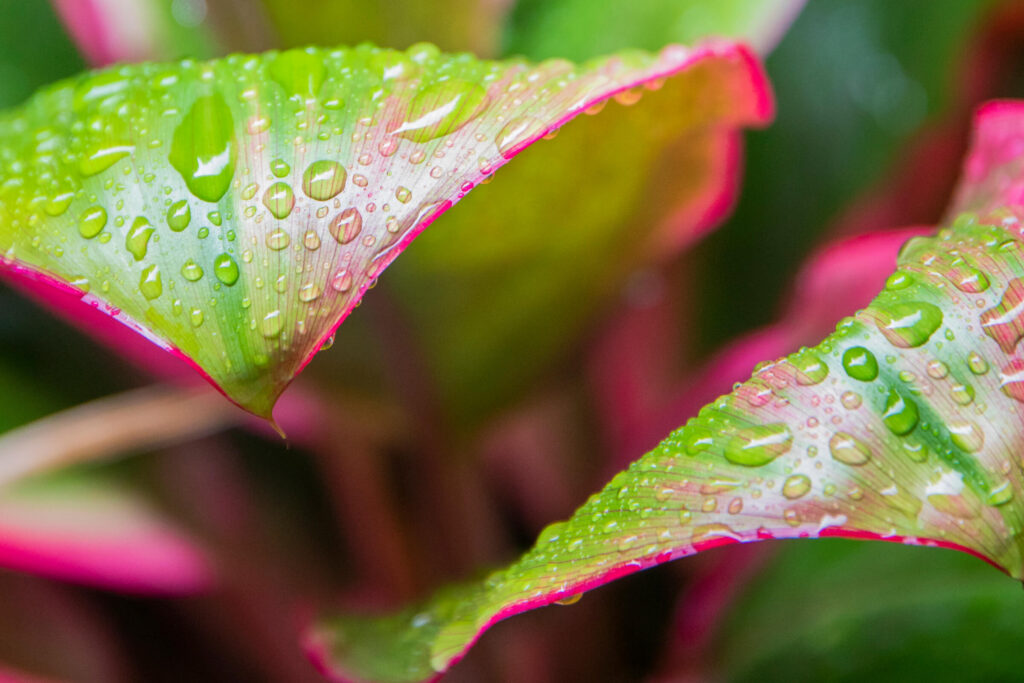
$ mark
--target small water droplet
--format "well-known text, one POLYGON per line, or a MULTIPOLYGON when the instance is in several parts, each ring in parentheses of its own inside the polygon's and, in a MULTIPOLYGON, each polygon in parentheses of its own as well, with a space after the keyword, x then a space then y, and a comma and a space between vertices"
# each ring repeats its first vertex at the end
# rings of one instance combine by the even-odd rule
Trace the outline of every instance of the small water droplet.
POLYGON ((855 346, 847 349, 844 353, 842 359, 843 368, 850 377, 856 380, 864 382, 872 381, 878 377, 878 365, 875 356, 867 348, 860 346, 855 346))
POLYGON ((291 187, 287 183, 281 182, 276 182, 267 189, 263 196, 263 203, 275 218, 280 219, 286 218, 291 212, 294 206, 295 202, 294 194, 291 187))
POLYGON ((797 499, 807 494, 811 488, 811 479, 805 475, 799 474, 788 477, 785 481, 783 487, 783 495, 788 499, 797 499))
POLYGON ((141 273, 139 287, 144 297, 148 300, 153 300, 161 296, 163 290, 160 269, 155 265, 150 265, 143 269, 141 273))
POLYGON ((836 432, 831 438, 829 444, 831 456, 838 461, 851 466, 860 466, 865 464, 871 459, 871 450, 867 445, 848 433, 844 432, 836 432))
POLYGON ((169 228, 175 232, 180 232, 185 230, 190 223, 191 217, 191 211, 187 200, 181 200, 174 203, 169 207, 166 218, 169 228))
POLYGON ((765 425, 759 425, 739 430, 733 435, 728 438, 724 451, 725 458, 735 464, 752 467, 765 465, 789 450, 792 444, 793 436, 788 426, 784 422, 765 425))
POLYGON ((329 224, 329 230, 334 239, 341 244, 347 244, 356 238, 360 233, 362 229, 362 216, 356 208, 348 208, 338 214, 329 224))
POLYGON ((144 259, 147 253, 149 242, 155 230, 148 220, 144 217, 139 216, 135 219, 126 236, 126 248, 132 255, 135 261, 140 261, 144 259))
POLYGON ((191 259, 188 259, 182 267, 181 272, 182 276, 189 282, 195 282, 199 280, 203 277, 203 269, 191 259))
POLYGON ((94 205, 88 208, 81 214, 78 224, 78 229, 81 236, 87 239, 91 239, 100 234, 106 225, 108 218, 106 210, 102 207, 94 205))

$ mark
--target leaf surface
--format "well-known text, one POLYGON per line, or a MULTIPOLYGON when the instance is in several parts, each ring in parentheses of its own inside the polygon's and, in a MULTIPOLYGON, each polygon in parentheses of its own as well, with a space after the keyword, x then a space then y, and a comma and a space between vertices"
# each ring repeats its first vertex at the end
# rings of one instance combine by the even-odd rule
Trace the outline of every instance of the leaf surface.
POLYGON ((634 571, 725 544, 778 538, 853 537, 962 549, 985 559, 1017 579, 1024 576, 1022 531, 1024 474, 1020 458, 1024 404, 1024 362, 1015 351, 1024 334, 1024 205, 1016 191, 1024 118, 1021 109, 1006 105, 982 110, 959 204, 982 212, 960 214, 932 238, 916 237, 905 245, 883 292, 864 310, 842 321, 821 344, 759 367, 752 378, 714 402, 591 497, 569 520, 550 525, 522 559, 474 584, 440 591, 431 601, 399 614, 376 619, 338 617, 321 623, 309 645, 325 667, 359 679, 392 681, 421 680, 448 669, 492 623, 522 611, 562 600, 634 571))
MULTIPOLYGON (((329 338, 387 265, 423 228, 530 144, 614 95, 633 101, 632 87, 656 86, 677 73, 688 74, 683 118, 732 127, 765 120, 771 102, 755 59, 741 47, 716 43, 697 48, 669 47, 658 54, 624 53, 577 66, 567 62, 479 61, 468 55, 443 55, 426 43, 400 53, 366 46, 328 51, 309 49, 212 61, 128 66, 90 73, 45 89, 23 107, 0 116, 0 249, 8 275, 31 281, 59 298, 73 295, 165 349, 188 360, 236 403, 267 418, 278 395, 329 338)), ((477 240, 495 249, 500 240, 477 240)))

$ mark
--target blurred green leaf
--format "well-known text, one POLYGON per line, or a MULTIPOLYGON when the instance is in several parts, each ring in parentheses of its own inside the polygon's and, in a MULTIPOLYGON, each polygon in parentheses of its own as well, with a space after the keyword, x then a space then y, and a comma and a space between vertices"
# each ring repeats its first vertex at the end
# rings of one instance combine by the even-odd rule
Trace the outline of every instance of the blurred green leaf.
POLYGON ((628 48, 655 49, 669 43, 693 44, 712 36, 748 42, 762 54, 767 54, 803 5, 805 0, 635 0, 626 3, 616 0, 519 0, 506 26, 504 51, 508 54, 522 54, 535 59, 557 58, 584 59, 610 51, 628 48))
POLYGON ((730 606, 728 620, 716 642, 713 659, 708 662, 726 680, 739 682, 815 681, 895 683, 910 680, 989 681, 1016 680, 1024 665, 1024 621, 1020 617, 1024 602, 1019 583, 1011 582, 983 562, 960 553, 838 540, 824 540, 811 544, 786 544, 776 561, 752 580, 743 597, 730 606))

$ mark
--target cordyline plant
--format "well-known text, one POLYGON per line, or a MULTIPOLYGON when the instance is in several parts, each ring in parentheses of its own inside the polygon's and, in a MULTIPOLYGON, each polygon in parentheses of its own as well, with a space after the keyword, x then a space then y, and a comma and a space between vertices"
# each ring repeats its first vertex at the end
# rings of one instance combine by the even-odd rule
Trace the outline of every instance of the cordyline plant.
MULTIPOLYGON (((153 346, 196 369, 231 401, 273 424, 273 406, 291 381, 321 351, 389 264, 417 238, 395 286, 398 292, 432 291, 411 317, 419 328, 457 323, 466 334, 464 349, 424 338, 425 355, 441 377, 459 378, 441 389, 456 421, 467 426, 517 391, 588 321, 596 302, 610 297, 637 267, 666 260, 719 222, 734 200, 741 128, 768 123, 773 99, 756 55, 741 43, 710 40, 656 52, 628 51, 585 62, 486 61, 421 43, 402 51, 370 47, 288 50, 212 60, 113 66, 49 86, 0 118, 0 260, 4 278, 164 374, 153 346), (506 386, 488 387, 480 369, 515 355, 523 358, 506 386), (541 324, 571 310, 560 330, 541 324), (576 196, 564 194, 565 177, 577 179, 576 196), (511 161, 492 187, 476 191, 511 161), (450 210, 473 190, 470 206, 450 210)), ((546 527, 533 548, 514 564, 388 617, 328 616, 309 626, 303 642, 323 672, 342 679, 418 682, 445 672, 496 621, 545 604, 573 601, 583 592, 619 577, 724 544, 781 538, 869 538, 965 550, 1018 578, 1022 577, 1020 425, 1024 395, 1024 360, 1015 353, 1024 331, 1024 103, 996 102, 981 108, 961 184, 938 232, 907 241, 882 293, 819 344, 759 365, 753 377, 705 407, 563 521, 546 527)), ((212 570, 177 531, 113 492, 98 491, 107 515, 81 526, 113 535, 80 536, 70 547, 45 543, 46 523, 31 512, 93 493, 71 486, 28 501, 21 525, 13 512, 0 520, 5 565, 115 588, 183 593, 208 583, 212 570), (121 575, 102 560, 127 552, 138 556, 121 575)), ((924 229, 915 229, 840 248, 859 268, 924 229)), ((2 481, 93 454, 87 448, 9 464, 2 481)), ((226 401, 196 398, 193 434, 216 428, 226 401)), ((779 332, 743 350, 785 352, 794 337, 779 332)), ((99 61, 124 56, 105 42, 88 47, 99 61)), ((165 410, 158 395, 146 400, 155 413, 165 410)))

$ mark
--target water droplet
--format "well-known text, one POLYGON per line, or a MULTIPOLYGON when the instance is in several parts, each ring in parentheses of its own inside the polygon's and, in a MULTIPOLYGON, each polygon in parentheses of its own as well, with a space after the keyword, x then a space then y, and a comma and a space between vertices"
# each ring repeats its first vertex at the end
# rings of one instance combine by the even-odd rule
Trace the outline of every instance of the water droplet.
POLYGON ((420 143, 447 135, 457 130, 483 112, 489 102, 485 89, 474 83, 457 79, 451 79, 428 87, 415 96, 411 102, 404 122, 391 132, 404 138, 420 143))
POLYGON ((341 244, 347 244, 356 238, 360 233, 362 229, 362 217, 359 211, 354 208, 348 208, 341 212, 330 222, 329 227, 330 234, 341 244))
POLYGON ((544 130, 544 124, 536 118, 526 116, 512 119, 500 130, 495 139, 495 143, 501 155, 507 159, 516 155, 532 141, 541 135, 544 130))
POLYGON ((942 325, 943 317, 941 309, 931 303, 916 301, 914 302, 900 302, 878 307, 877 327, 892 345, 903 348, 917 347, 926 343, 934 332, 942 325))
POLYGON ((136 261, 141 261, 146 256, 148 249, 148 244, 155 230, 147 219, 140 216, 135 219, 126 236, 126 248, 136 261))
POLYGON ((262 335, 269 339, 277 338, 280 334, 283 328, 284 318, 279 310, 274 310, 264 316, 260 327, 262 335))
POLYGON ((174 203, 169 207, 166 218, 167 223, 170 229, 175 232, 180 232, 185 230, 190 223, 191 217, 191 212, 187 200, 181 200, 174 203))
POLYGON ((948 374, 948 366, 940 360, 933 360, 928 363, 926 368, 928 375, 934 379, 944 379, 948 374))
POLYGON ((851 410, 859 408, 862 403, 862 399, 860 395, 852 391, 846 391, 841 395, 840 400, 844 407, 851 410))
POLYGON ((950 395, 956 403, 962 406, 968 405, 974 400, 975 394, 974 388, 970 385, 956 384, 950 388, 950 395))
POLYGON ((956 268, 951 274, 951 278, 954 285, 961 291, 968 293, 980 293, 986 291, 990 285, 988 278, 984 273, 974 268, 956 268))
POLYGON ((685 454, 691 457, 695 457, 706 451, 712 446, 713 442, 712 434, 707 428, 696 425, 689 425, 684 429, 683 439, 683 443, 685 454))
POLYGON ((325 69, 322 59, 311 49, 294 49, 280 53, 274 58, 269 67, 270 76, 282 87, 289 96, 295 96, 306 100, 314 98, 318 93, 323 83, 325 76, 325 69))
POLYGON ((1024 403, 1024 359, 1014 358, 1005 366, 1000 371, 1000 388, 1005 395, 1017 401, 1024 403))
POLYGON ((844 353, 842 358, 842 362, 845 372, 852 378, 864 382, 872 381, 878 377, 878 365, 875 356, 867 348, 860 346, 855 346, 847 349, 844 353))
POLYGON ((181 274, 187 281, 192 282, 200 280, 203 276, 203 269, 190 258, 181 268, 181 274))
POLYGON ((305 234, 303 238, 303 243, 306 248, 311 251, 315 251, 321 247, 321 240, 319 235, 315 230, 309 229, 305 234))
POLYGON ((100 234, 106 225, 108 218, 106 210, 99 206, 94 205, 88 208, 81 214, 78 224, 78 229, 81 236, 87 239, 91 239, 100 234))
POLYGON ((915 443, 905 440, 901 442, 902 450, 911 460, 918 463, 922 463, 926 461, 929 452, 927 447, 923 444, 915 443))
POLYGON ((799 474, 788 477, 785 481, 783 487, 783 495, 788 499, 797 499, 807 494, 811 488, 811 479, 805 475, 799 474))
POLYGON ((281 182, 276 182, 267 189, 263 196, 263 203, 270 212, 278 219, 285 219, 291 212, 295 203, 295 199, 292 189, 287 183, 281 182))
POLYGON ((317 201, 327 201, 341 193, 344 189, 347 178, 347 173, 345 169, 340 163, 330 160, 320 160, 310 165, 306 170, 303 176, 303 189, 306 195, 317 201))
POLYGON ((300 301, 307 303, 314 301, 321 295, 321 289, 316 283, 306 283, 299 288, 298 295, 300 301))
POLYGON ((902 436, 911 432, 917 424, 919 417, 918 409, 915 403, 895 390, 890 390, 882 416, 883 421, 892 433, 898 436, 902 436))
POLYGON ((346 269, 344 269, 337 272, 337 273, 332 280, 331 285, 334 290, 340 293, 347 292, 351 287, 353 279, 351 272, 346 269))
POLYGON ((957 447, 966 452, 973 453, 979 450, 984 445, 984 433, 975 423, 967 420, 953 420, 948 423, 951 440, 957 447))
POLYGON ((829 375, 829 369, 827 364, 816 354, 808 349, 806 349, 790 356, 789 360, 797 370, 796 381, 802 385, 813 385, 821 382, 829 375))
POLYGON ((403 203, 407 203, 411 200, 412 193, 409 189, 403 186, 399 186, 395 192, 395 196, 397 200, 403 203))
POLYGON ((971 351, 967 358, 967 364, 972 373, 979 375, 985 374, 989 368, 987 361, 977 352, 971 351))
POLYGON ((143 269, 141 273, 139 287, 144 297, 148 300, 153 300, 159 297, 163 292, 161 274, 157 265, 150 265, 143 269))
POLYGON ((788 426, 782 422, 765 425, 759 425, 739 430, 733 435, 728 438, 724 451, 725 458, 735 464, 752 467, 765 465, 786 452, 791 448, 793 436, 788 426))
POLYGON ((133 145, 114 144, 93 148, 83 155, 79 164, 79 171, 83 176, 88 177, 98 174, 106 170, 119 160, 129 155, 134 149, 133 145))
POLYGON ((555 603, 563 606, 567 606, 575 604, 581 600, 583 594, 582 592, 567 596, 567 597, 556 600, 555 603))
POLYGON ((283 229, 276 229, 266 235, 265 240, 268 247, 273 250, 278 251, 282 250, 288 247, 290 243, 290 236, 288 232, 283 229))
POLYGON ((871 459, 871 450, 867 445, 848 433, 844 432, 836 432, 830 439, 829 446, 831 455, 836 461, 853 466, 860 466, 865 464, 871 459))
POLYGON ((1011 501, 1013 497, 1013 489, 1010 480, 1004 480, 1003 482, 991 490, 987 497, 988 504, 995 506, 1005 505, 1011 501))
POLYGON ((223 283, 228 286, 233 286, 238 280, 240 274, 238 265, 232 257, 227 253, 223 253, 216 257, 214 261, 214 272, 217 278, 223 283))
POLYGON ((193 327, 200 327, 204 321, 204 315, 201 309, 197 308, 192 308, 190 312, 190 322, 193 327))
POLYGON ((890 275, 885 284, 885 288, 889 290, 899 290, 907 287, 913 282, 912 278, 907 272, 898 271, 890 275))
POLYGON ((231 112, 220 93, 198 97, 175 131, 168 160, 182 177, 190 191, 198 198, 208 202, 218 202, 229 189, 234 173, 237 149, 231 112))
POLYGON ((70 205, 74 197, 74 193, 69 191, 65 191, 50 197, 44 207, 46 214, 52 217, 58 217, 64 214, 70 205))

